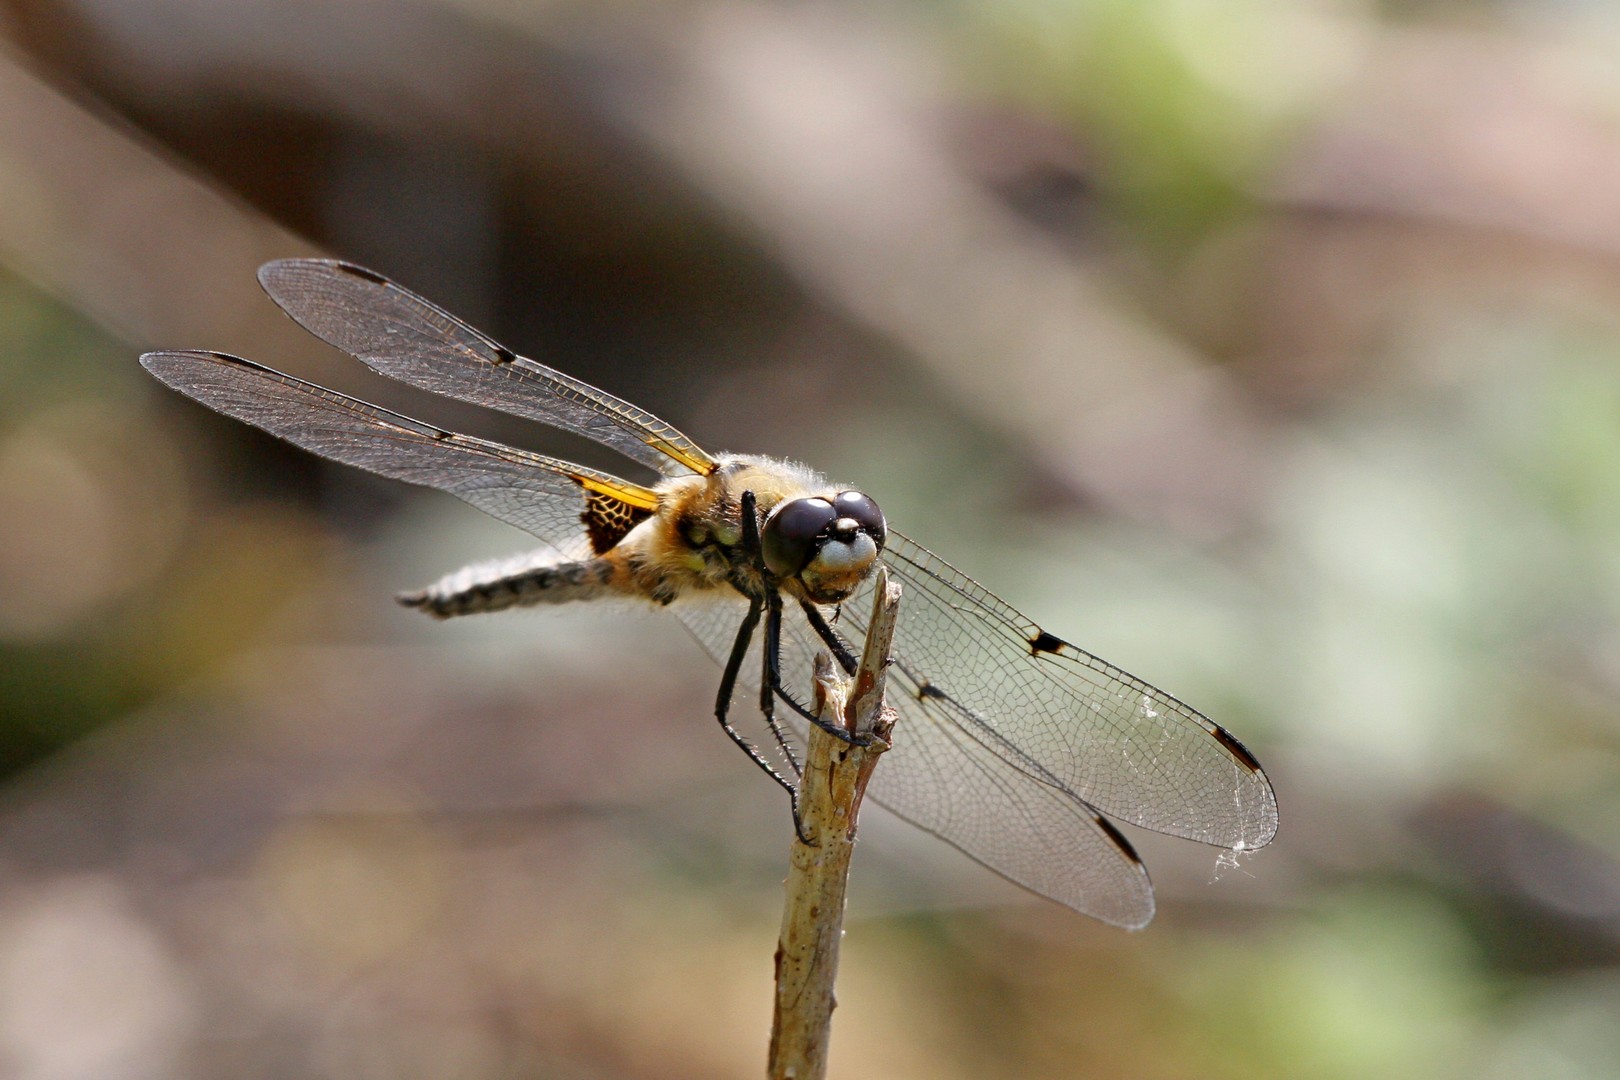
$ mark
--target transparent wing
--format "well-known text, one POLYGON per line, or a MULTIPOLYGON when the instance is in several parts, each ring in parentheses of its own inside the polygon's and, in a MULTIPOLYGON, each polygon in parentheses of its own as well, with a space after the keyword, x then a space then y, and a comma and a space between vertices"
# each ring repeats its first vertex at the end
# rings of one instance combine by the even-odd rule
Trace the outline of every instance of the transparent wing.
MULTIPOLYGON (((901 714, 893 748, 875 772, 871 794, 892 810, 1021 885, 1106 921, 1139 926, 1152 914, 1151 893, 1128 845, 1098 812, 1157 831, 1232 849, 1261 847, 1275 836, 1277 813, 1273 791, 1255 759, 1225 730, 1166 693, 1054 637, 930 552, 891 530, 884 558, 905 589, 894 641, 889 702, 901 714)), ((792 611, 784 628, 782 674, 795 698, 808 702, 811 658, 823 645, 801 616, 792 611)), ((725 616, 701 609, 678 612, 710 652, 723 659, 741 615, 741 603, 725 616)), ((872 594, 868 584, 840 608, 834 629, 857 644, 863 640, 872 594)))
POLYGON ((369 270, 336 260, 291 259, 268 262, 258 271, 259 282, 276 304, 307 330, 382 374, 428 391, 534 420, 587 437, 667 476, 707 474, 716 466, 711 458, 686 436, 651 414, 582 381, 512 352, 460 319, 401 286, 369 270))
MULTIPOLYGON (((893 691, 889 702, 901 712, 893 747, 876 769, 869 796, 892 812, 945 841, 1006 878, 1083 913, 1121 927, 1138 928, 1150 921, 1154 910, 1152 888, 1143 865, 1124 837, 1099 813, 1066 789, 1007 766, 1003 757, 933 702, 893 691)), ((738 597, 673 608, 716 660, 724 660, 746 605, 738 597)), ((796 607, 783 612, 782 669, 790 693, 805 703, 812 699, 808 683, 814 654, 824 646, 796 607)), ((740 680, 732 713, 742 714, 758 688, 757 644, 740 680)), ((802 749, 804 723, 781 707, 776 712, 787 715, 797 749, 802 749)), ((909 595, 902 599, 901 623, 909 617, 909 595)))
MULTIPOLYGON (((1231 849, 1258 848, 1272 840, 1278 823, 1274 792, 1256 760, 1234 736, 1179 700, 1047 632, 928 550, 892 530, 884 558, 906 589, 895 639, 896 677, 908 696, 996 754, 1006 769, 1061 788, 1115 818, 1156 831, 1231 849)), ((869 605, 857 596, 843 606, 843 626, 861 635, 869 605)))
POLYGON ((443 490, 543 540, 567 560, 588 557, 592 549, 585 525, 590 500, 610 497, 637 509, 650 509, 657 501, 652 491, 570 463, 433 427, 228 354, 203 351, 150 352, 141 358, 142 365, 169 386, 221 412, 262 429, 314 453, 391 478, 443 490))

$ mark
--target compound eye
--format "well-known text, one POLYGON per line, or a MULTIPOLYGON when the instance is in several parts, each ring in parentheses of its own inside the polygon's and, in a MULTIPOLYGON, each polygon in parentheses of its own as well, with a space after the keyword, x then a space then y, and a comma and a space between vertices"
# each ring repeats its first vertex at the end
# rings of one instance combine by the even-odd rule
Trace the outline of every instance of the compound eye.
POLYGON ((845 491, 834 496, 833 505, 837 517, 852 519, 857 522, 863 531, 873 538, 879 548, 883 547, 886 537, 886 523, 883 513, 873 499, 858 491, 845 491))
POLYGON ((784 579, 794 577, 807 566, 819 547, 819 539, 838 517, 833 505, 824 498, 802 498, 783 503, 765 522, 761 535, 762 553, 767 567, 776 577, 784 579))

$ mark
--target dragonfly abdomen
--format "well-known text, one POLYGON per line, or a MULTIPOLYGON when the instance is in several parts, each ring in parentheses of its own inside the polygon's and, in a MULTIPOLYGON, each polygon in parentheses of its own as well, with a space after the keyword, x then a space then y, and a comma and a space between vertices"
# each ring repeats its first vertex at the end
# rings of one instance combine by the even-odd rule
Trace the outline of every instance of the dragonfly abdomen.
POLYGON ((614 590, 622 573, 617 560, 603 558, 514 567, 510 562, 468 567, 422 590, 397 596, 400 603, 440 619, 498 611, 510 608, 595 599, 614 590))

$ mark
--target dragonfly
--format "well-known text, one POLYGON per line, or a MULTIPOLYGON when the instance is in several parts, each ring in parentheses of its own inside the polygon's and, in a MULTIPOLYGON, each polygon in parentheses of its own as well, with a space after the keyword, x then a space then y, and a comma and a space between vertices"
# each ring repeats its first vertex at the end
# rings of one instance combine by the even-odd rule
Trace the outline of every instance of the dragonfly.
POLYGON ((159 380, 201 403, 327 458, 391 478, 442 490, 540 539, 542 548, 516 558, 471 566, 397 599, 408 607, 442 619, 511 609, 619 599, 670 609, 723 668, 714 711, 724 732, 790 793, 795 791, 813 691, 808 681, 816 653, 826 651, 853 674, 879 563, 902 585, 904 599, 892 646, 889 704, 898 713, 893 744, 872 777, 867 796, 1007 879, 1102 922, 1135 929, 1146 925, 1156 910, 1147 870, 1116 821, 1237 852, 1260 848, 1274 837, 1279 820, 1274 792, 1258 761, 1233 734, 1181 701, 1045 630, 971 578, 888 524, 875 499, 799 464, 764 456, 709 452, 653 414, 550 366, 519 355, 450 313, 378 273, 341 260, 287 259, 264 264, 257 277, 270 298, 300 326, 379 373, 418 388, 570 432, 615 452, 650 474, 644 483, 515 447, 441 429, 230 354, 199 350, 147 352, 140 363, 159 380), (733 705, 739 692, 757 695, 757 738, 741 732, 733 705))

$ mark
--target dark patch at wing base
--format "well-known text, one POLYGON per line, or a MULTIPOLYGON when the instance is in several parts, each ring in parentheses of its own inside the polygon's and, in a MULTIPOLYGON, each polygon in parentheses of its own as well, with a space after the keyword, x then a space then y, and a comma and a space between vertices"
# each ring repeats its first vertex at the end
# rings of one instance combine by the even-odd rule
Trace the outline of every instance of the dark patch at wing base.
POLYGON ((606 493, 586 489, 586 511, 581 515, 594 554, 601 555, 616 546, 637 524, 651 516, 652 511, 631 505, 606 493))

